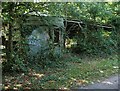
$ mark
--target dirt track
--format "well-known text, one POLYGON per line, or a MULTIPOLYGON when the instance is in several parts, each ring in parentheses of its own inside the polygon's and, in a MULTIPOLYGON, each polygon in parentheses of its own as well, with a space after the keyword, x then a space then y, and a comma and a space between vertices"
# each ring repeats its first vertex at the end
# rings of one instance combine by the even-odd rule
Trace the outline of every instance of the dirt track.
POLYGON ((78 88, 80 89, 118 89, 118 87, 120 87, 120 83, 119 84, 120 79, 118 75, 113 75, 115 76, 112 76, 106 79, 105 80, 98 83, 94 83, 94 84, 83 87, 78 88), (119 85, 119 86, 118 86, 118 85, 119 85))

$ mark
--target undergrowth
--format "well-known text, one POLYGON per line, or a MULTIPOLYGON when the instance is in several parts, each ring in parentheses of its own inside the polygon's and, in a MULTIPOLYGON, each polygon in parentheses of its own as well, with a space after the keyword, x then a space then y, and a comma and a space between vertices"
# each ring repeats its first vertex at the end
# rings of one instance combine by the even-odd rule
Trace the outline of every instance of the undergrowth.
POLYGON ((20 76, 15 76, 16 75, 15 73, 11 80, 13 80, 13 82, 12 83, 7 80, 8 78, 10 81, 11 76, 7 76, 3 79, 5 79, 4 84, 4 88, 8 86, 8 88, 14 88, 18 89, 22 88, 23 89, 27 87, 27 88, 32 89, 64 89, 77 88, 77 87, 92 83, 94 83, 94 82, 102 79, 118 72, 118 60, 117 56, 114 56, 106 58, 95 58, 89 59, 89 57, 87 58, 82 58, 79 56, 75 56, 68 54, 70 55, 64 55, 64 57, 65 58, 61 59, 61 63, 58 66, 54 67, 48 67, 44 69, 40 70, 32 70, 34 69, 29 70, 29 72, 25 74, 18 74, 20 76), (22 86, 18 86, 16 85, 22 84, 22 86), (11 85, 6 85, 6 83, 8 83, 11 85), (14 82, 15 78, 17 82, 14 82), (22 82, 22 83, 19 82, 23 81, 22 82), (23 82, 28 82, 26 83, 23 82))

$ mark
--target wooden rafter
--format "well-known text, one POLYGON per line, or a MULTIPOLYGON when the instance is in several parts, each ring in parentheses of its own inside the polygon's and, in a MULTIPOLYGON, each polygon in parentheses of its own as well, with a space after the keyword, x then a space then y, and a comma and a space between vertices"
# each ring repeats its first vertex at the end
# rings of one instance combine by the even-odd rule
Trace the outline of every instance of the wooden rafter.
MULTIPOLYGON (((88 24, 90 25, 99 27, 103 28, 107 28, 111 29, 113 27, 103 25, 95 24, 97 25, 93 24, 88 24)), ((81 28, 83 27, 79 24, 85 24, 85 23, 77 21, 69 20, 66 21, 68 22, 75 23, 79 25, 80 29, 81 28)))

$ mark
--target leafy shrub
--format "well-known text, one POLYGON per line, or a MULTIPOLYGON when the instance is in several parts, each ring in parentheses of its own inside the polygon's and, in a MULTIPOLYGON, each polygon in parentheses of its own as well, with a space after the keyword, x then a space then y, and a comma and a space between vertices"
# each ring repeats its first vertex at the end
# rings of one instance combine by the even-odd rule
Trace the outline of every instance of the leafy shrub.
POLYGON ((94 54, 98 54, 102 55, 115 53, 116 51, 117 44, 117 40, 113 38, 115 37, 115 36, 113 31, 109 32, 105 30, 101 29, 100 29, 96 31, 88 30, 88 29, 84 31, 79 35, 75 36, 74 39, 75 37, 77 41, 77 45, 76 47, 72 47, 73 51, 72 49, 73 52, 82 53, 94 54))
POLYGON ((61 61, 59 60, 60 58, 60 53, 55 52, 55 49, 51 43, 47 44, 50 46, 48 47, 44 46, 42 49, 41 47, 37 53, 37 55, 32 56, 34 55, 28 55, 29 60, 29 64, 32 65, 36 65, 40 67, 42 69, 48 67, 54 66, 59 65, 57 64, 61 61))

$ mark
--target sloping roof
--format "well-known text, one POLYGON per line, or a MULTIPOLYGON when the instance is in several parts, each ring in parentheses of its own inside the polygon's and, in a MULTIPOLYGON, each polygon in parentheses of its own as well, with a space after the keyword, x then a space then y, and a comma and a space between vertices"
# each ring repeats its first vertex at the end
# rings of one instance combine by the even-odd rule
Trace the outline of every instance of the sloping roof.
POLYGON ((64 19, 60 17, 50 16, 41 16, 31 15, 26 18, 26 23, 25 21, 24 25, 31 25, 44 26, 54 26, 63 28, 64 26, 64 19))

